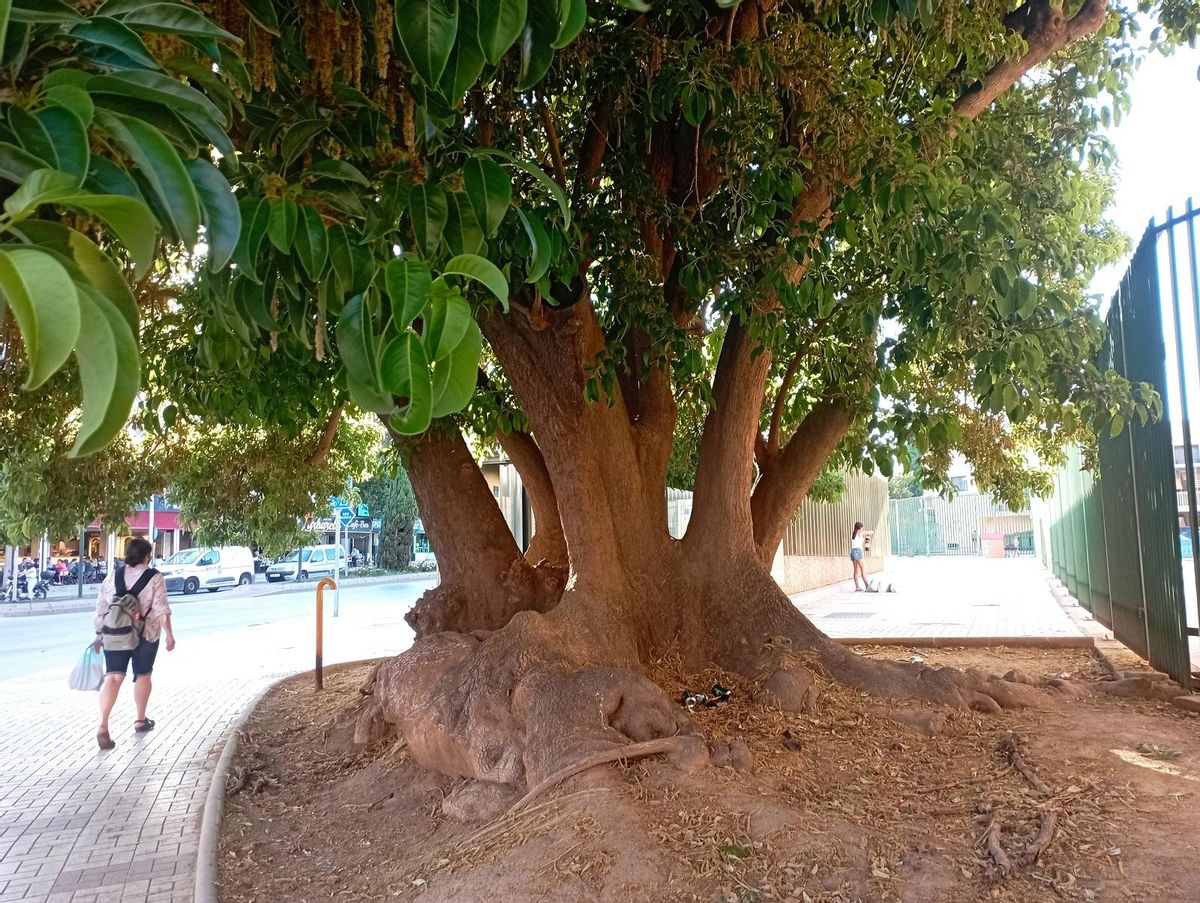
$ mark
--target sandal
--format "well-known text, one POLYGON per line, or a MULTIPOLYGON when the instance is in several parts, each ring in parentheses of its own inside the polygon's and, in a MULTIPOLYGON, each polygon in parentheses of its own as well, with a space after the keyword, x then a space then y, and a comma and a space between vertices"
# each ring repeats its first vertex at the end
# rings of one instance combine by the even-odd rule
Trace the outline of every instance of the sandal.
POLYGON ((152 730, 155 726, 154 720, 147 718, 145 719, 141 719, 134 722, 134 728, 135 732, 142 733, 152 730))
POLYGON ((114 748, 116 744, 111 738, 107 730, 102 729, 97 731, 96 737, 98 745, 101 750, 110 750, 114 748))

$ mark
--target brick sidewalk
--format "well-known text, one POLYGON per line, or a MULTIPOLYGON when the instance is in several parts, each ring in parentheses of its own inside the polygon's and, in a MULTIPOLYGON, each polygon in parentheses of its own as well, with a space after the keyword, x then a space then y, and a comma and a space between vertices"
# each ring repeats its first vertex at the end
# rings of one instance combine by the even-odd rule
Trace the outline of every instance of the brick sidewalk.
MULTIPOLYGON (((0 902, 109 903, 192 900, 201 809, 224 735, 246 704, 276 678, 311 667, 311 624, 267 625, 190 638, 176 617, 180 642, 174 653, 159 652, 149 710, 158 727, 148 734, 134 734, 132 685, 127 678, 109 725, 117 749, 101 753, 93 739, 98 715, 96 693, 71 692, 66 686, 67 670, 57 668, 0 683, 5 704, 0 719, 0 902)), ((412 637, 401 620, 404 606, 392 611, 343 612, 342 619, 326 621, 326 661, 330 663, 386 654, 404 648, 412 637)))

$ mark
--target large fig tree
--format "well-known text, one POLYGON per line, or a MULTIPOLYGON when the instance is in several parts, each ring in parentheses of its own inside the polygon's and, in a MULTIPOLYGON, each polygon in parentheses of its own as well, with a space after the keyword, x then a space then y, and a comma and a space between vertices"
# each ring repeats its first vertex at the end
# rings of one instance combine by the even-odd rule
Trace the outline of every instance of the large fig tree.
MULTIPOLYGON (((402 732, 418 762, 492 782, 532 782, 593 751, 688 730, 680 709, 641 673, 645 662, 668 651, 752 674, 765 667, 764 641, 805 651, 836 678, 865 690, 992 709, 1011 700, 1002 682, 860 659, 826 638, 793 607, 769 575, 769 563, 797 507, 829 463, 884 471, 917 449, 934 483, 940 461, 956 448, 975 460, 984 485, 1015 493, 1042 488, 1030 454, 1052 461, 1065 443, 1155 412, 1154 395, 1092 365, 1103 332, 1086 284, 1124 245, 1103 220, 1112 155, 1098 131, 1126 108, 1125 85, 1139 55, 1138 9, 1097 0, 1024 2, 707 0, 427 0, 282 3, 223 0, 202 7, 220 31, 208 40, 185 34, 167 48, 199 63, 169 70, 190 90, 225 99, 231 155, 215 117, 210 138, 237 193, 236 215, 216 199, 214 174, 190 164, 213 265, 196 268, 194 356, 197 367, 245 374, 246 404, 262 406, 273 360, 286 372, 312 374, 314 396, 380 418, 402 451, 443 579, 413 610, 416 645, 380 669, 368 714, 402 732), (538 529, 529 550, 518 548, 463 437, 465 432, 503 447, 527 486, 538 529), (664 500, 668 468, 684 457, 694 478, 694 514, 682 540, 669 537, 664 500)), ((1169 44, 1195 32, 1190 3, 1139 4, 1163 23, 1148 43, 1169 44)), ((136 167, 132 184, 161 222, 170 208, 136 167)), ((162 229, 165 240, 186 242, 192 229, 162 229)), ((111 146, 133 149, 117 129, 111 146)))

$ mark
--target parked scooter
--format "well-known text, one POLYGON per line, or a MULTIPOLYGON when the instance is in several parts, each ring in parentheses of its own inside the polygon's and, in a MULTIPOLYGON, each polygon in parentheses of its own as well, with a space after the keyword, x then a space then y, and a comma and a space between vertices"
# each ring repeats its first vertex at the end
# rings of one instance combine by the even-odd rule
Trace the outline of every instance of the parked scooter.
POLYGON ((40 579, 35 582, 32 591, 32 598, 29 586, 29 582, 26 575, 22 573, 7 583, 3 597, 4 601, 12 603, 26 601, 33 599, 39 600, 47 598, 49 583, 40 579))

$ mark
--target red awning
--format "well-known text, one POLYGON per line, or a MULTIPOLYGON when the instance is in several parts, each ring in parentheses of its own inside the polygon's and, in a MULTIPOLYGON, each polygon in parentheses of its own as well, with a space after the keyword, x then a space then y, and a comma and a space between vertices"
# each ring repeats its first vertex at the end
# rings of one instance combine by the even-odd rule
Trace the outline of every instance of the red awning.
MULTIPOLYGON (((139 510, 131 512, 126 518, 126 522, 133 531, 148 532, 149 528, 149 510, 139 510)), ((169 512, 157 511, 155 515, 154 527, 158 531, 179 529, 177 512, 169 512)), ((100 529, 99 523, 95 522, 88 527, 88 531, 96 531, 100 529)))

